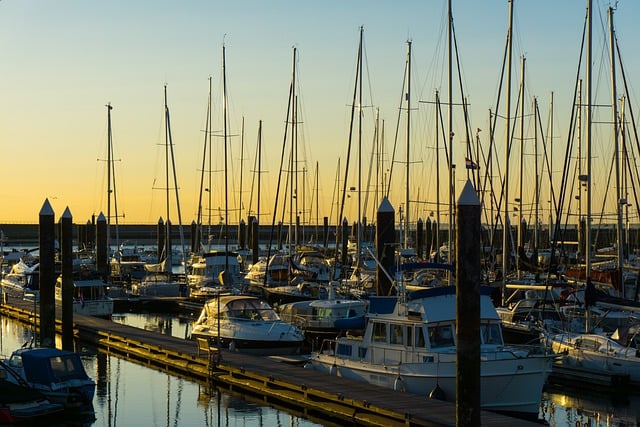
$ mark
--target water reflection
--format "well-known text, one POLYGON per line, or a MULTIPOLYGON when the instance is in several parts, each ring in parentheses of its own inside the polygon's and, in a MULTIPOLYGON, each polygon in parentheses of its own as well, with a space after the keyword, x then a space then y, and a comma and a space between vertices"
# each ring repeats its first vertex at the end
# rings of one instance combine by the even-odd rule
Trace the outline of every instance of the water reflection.
MULTIPOLYGON (((266 425, 292 425, 307 427, 322 425, 270 407, 248 402, 241 398, 215 390, 211 391, 199 384, 136 364, 92 348, 81 348, 82 360, 89 375, 97 381, 92 414, 82 413, 56 420, 52 426, 76 426, 80 427, 111 426, 170 426, 174 427, 189 426, 266 425)), ((30 341, 32 334, 31 328, 0 316, 0 353, 3 358, 9 356, 12 351, 30 341)), ((174 323, 158 314, 140 322, 162 326, 163 333, 174 333, 179 330, 184 334, 184 325, 177 329, 174 323)))

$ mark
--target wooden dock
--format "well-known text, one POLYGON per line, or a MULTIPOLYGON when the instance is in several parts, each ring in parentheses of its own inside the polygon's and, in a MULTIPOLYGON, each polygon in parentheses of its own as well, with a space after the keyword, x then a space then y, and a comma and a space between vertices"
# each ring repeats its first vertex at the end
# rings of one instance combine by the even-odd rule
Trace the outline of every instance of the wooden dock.
MULTIPOLYGON (((124 325, 104 319, 87 316, 74 315, 74 335, 80 343, 94 345, 101 351, 123 357, 136 363, 199 382, 249 396, 266 404, 291 411, 314 420, 331 425, 406 426, 456 426, 456 412, 454 403, 429 399, 424 396, 399 392, 369 384, 326 375, 300 365, 299 359, 260 357, 223 350, 217 353, 199 354, 197 342, 124 325), (220 361, 215 360, 218 353, 222 357, 220 361)), ((0 306, 0 313, 28 324, 33 324, 34 302, 16 299, 0 306)), ((491 426, 534 425, 540 424, 505 416, 482 410, 481 418, 482 424, 491 426)), ((58 318, 56 328, 60 332, 61 324, 58 318)))

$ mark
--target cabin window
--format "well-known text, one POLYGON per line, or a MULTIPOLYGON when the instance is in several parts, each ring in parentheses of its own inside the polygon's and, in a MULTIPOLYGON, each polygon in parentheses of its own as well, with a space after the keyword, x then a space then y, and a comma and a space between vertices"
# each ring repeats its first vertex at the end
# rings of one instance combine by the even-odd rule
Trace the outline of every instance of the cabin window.
POLYGON ((452 325, 447 324, 445 325, 438 325, 429 328, 429 338, 431 347, 434 348, 452 346, 454 345, 452 325))
POLYGON ((413 328, 411 325, 407 325, 408 326, 405 326, 406 333, 405 331, 406 338, 406 342, 407 346, 411 347, 413 343, 413 336, 412 331, 413 333, 413 328))
POLYGON ((386 324, 384 323, 375 322, 373 326, 373 332, 372 341, 377 342, 386 343, 386 324))
POLYGON ((415 329, 415 347, 418 348, 425 348, 426 344, 422 326, 416 326, 415 329))
POLYGON ((352 346, 344 344, 338 344, 337 351, 336 353, 339 355, 344 356, 350 357, 352 354, 352 346))
POLYGON ((500 328, 499 324, 493 323, 486 323, 481 325, 481 330, 480 330, 483 344, 487 344, 502 345, 503 343, 502 337, 500 332, 500 328))
POLYGON ((394 345, 403 345, 404 341, 403 333, 404 329, 403 325, 399 324, 390 324, 390 333, 391 341, 390 343, 394 345))

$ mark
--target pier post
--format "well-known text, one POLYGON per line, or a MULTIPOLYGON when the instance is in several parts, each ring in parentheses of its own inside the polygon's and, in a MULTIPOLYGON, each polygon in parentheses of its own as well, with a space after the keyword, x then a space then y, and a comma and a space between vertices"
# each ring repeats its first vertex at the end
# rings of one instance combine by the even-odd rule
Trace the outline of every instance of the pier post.
POLYGON ((432 246, 433 236, 431 219, 428 217, 426 221, 425 229, 426 233, 425 240, 425 259, 430 259, 431 252, 432 250, 432 246))
POLYGON ((456 391, 456 426, 461 427, 480 426, 480 286, 481 264, 480 247, 481 227, 481 204, 471 183, 468 179, 458 200, 457 216, 456 221, 458 228, 456 239, 456 307, 457 313, 456 332, 457 336, 456 391))
POLYGON ((251 237, 252 249, 252 263, 255 264, 259 261, 259 225, 257 217, 252 217, 251 228, 251 233, 252 239, 251 237))
POLYGON ((394 293, 391 281, 383 269, 389 272, 394 263, 395 243, 396 234, 395 231, 395 210, 385 195, 377 211, 376 253, 379 263, 376 270, 377 296, 388 296, 394 293))
MULTIPOLYGON (((348 222, 345 217, 342 224, 341 235, 341 263, 342 267, 341 269, 342 273, 342 277, 345 278, 347 266, 348 239, 348 222)), ((356 249, 359 250, 359 248, 356 249)))
POLYGON ((60 237, 62 262, 61 304, 62 336, 62 349, 72 351, 74 351, 73 328, 73 287, 73 252, 72 229, 72 214, 67 206, 60 220, 61 239, 60 237))
POLYGON ((96 267, 102 278, 106 283, 109 279, 110 271, 109 272, 108 247, 109 243, 107 240, 107 226, 108 228, 107 220, 103 213, 101 212, 98 217, 96 223, 96 267))
POLYGON ((238 229, 238 246, 241 250, 246 248, 247 234, 247 226, 244 220, 245 219, 241 219, 238 229))
POLYGON ((277 225, 277 248, 279 251, 282 250, 283 245, 282 244, 282 232, 283 224, 280 220, 277 225))
MULTIPOLYGON (((39 253, 40 260, 39 273, 39 284, 40 290, 39 297, 40 309, 39 307, 40 321, 40 344, 44 347, 51 347, 55 346, 55 310, 54 289, 56 277, 55 276, 55 227, 54 212, 47 198, 46 199, 39 214, 39 253)), ((36 314, 34 311, 34 318, 36 314)))
POLYGON ((157 263, 161 263, 163 259, 163 254, 165 246, 165 231, 164 222, 161 216, 158 221, 157 228, 157 263))
POLYGON ((323 219, 323 247, 326 249, 328 247, 329 229, 328 217, 325 216, 323 219))
POLYGON ((200 247, 199 242, 198 226, 194 219, 193 220, 190 227, 191 233, 190 240, 191 248, 191 252, 194 253, 198 252, 200 247))
POLYGON ((300 247, 301 235, 301 220, 299 215, 297 215, 296 217, 295 230, 295 234, 294 232, 295 238, 295 245, 296 249, 299 245, 300 247))
POLYGON ((417 222, 416 231, 416 249, 417 247, 416 254, 420 260, 421 259, 423 258, 424 238, 424 228, 423 230, 424 225, 422 220, 420 217, 417 222))

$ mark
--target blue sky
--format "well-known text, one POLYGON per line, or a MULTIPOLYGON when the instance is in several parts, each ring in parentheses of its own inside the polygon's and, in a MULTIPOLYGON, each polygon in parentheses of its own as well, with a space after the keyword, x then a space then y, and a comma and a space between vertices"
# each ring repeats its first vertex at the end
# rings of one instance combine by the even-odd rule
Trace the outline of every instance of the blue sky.
MULTIPOLYGON (((360 26, 364 27, 366 103, 376 107, 385 123, 385 149, 390 153, 401 99, 407 40, 412 40, 412 142, 423 148, 414 149, 412 191, 416 198, 433 199, 432 151, 433 106, 418 101, 432 101, 436 89, 446 98, 446 0, 383 1, 181 1, 90 1, 0 0, 0 140, 3 150, 0 222, 35 222, 45 198, 49 198, 58 216, 68 206, 79 224, 106 209, 105 160, 106 156, 106 103, 111 101, 119 207, 127 223, 154 223, 164 214, 164 192, 153 189, 164 176, 163 85, 167 84, 183 222, 190 223, 196 216, 209 75, 213 80, 214 128, 221 129, 221 47, 225 43, 233 172, 231 193, 234 213, 239 197, 240 133, 244 119, 243 210, 248 210, 252 174, 259 120, 263 120, 263 197, 264 215, 271 215, 284 130, 293 46, 297 48, 300 115, 300 165, 306 168, 306 211, 316 210, 314 188, 320 189, 319 217, 336 215, 335 190, 338 158, 344 169, 360 26), (314 186, 316 162, 319 170, 319 184, 314 186)), ((557 140, 566 139, 572 91, 575 80, 586 1, 515 0, 512 102, 518 92, 520 57, 527 56, 527 103, 537 95, 543 118, 548 116, 550 93, 554 91, 557 140)), ((508 4, 507 0, 453 0, 453 13, 463 78, 473 128, 488 129, 488 110, 495 108, 507 30, 508 4)), ((640 67, 633 51, 640 37, 637 21, 640 5, 633 0, 618 1, 614 20, 631 87, 640 67)), ((404 202, 403 174, 395 171, 390 200, 396 208, 404 202)), ((601 33, 609 1, 594 1, 596 31, 601 33)), ((372 145, 374 107, 364 109, 365 144, 372 145)), ((220 207, 221 174, 216 172, 213 208, 220 207)), ((598 68, 596 74, 606 88, 608 68, 598 68)), ((461 144, 455 146, 454 162, 463 163, 461 144)), ((216 159, 221 157, 220 141, 216 140, 216 159)), ((412 215, 425 216, 429 209, 423 208, 412 215)), ((371 148, 363 147, 367 165, 371 148)), ((456 83, 453 97, 459 101, 460 94, 456 83)), ((355 177, 354 165, 350 166, 350 181, 355 177)), ((354 203, 346 211, 353 219, 354 203)), ((455 118, 457 130, 462 125, 460 117, 455 118)), ((602 41, 596 49, 602 55, 602 41)))

